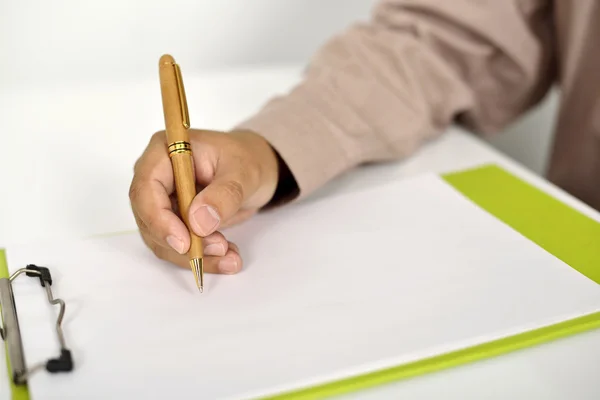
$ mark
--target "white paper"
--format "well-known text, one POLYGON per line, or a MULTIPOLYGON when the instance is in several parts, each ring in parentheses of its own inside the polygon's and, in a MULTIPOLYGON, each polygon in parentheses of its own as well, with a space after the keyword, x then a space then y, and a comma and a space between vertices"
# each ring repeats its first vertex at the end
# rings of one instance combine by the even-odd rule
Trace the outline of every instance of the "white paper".
MULTIPOLYGON (((240 246, 246 269, 236 276, 207 275, 205 294, 198 294, 190 272, 156 260, 135 234, 82 241, 67 241, 7 249, 8 263, 12 270, 32 262, 52 269, 55 293, 66 300, 65 334, 76 360, 75 372, 61 375, 37 374, 29 381, 33 400, 66 399, 232 399, 251 398, 317 384, 461 348, 600 310, 600 289, 594 283, 468 201, 437 177, 432 175, 315 202, 294 205, 262 215, 225 233, 240 246)), ((40 287, 23 278, 14 284, 29 365, 55 355, 58 350, 51 311, 40 287)))

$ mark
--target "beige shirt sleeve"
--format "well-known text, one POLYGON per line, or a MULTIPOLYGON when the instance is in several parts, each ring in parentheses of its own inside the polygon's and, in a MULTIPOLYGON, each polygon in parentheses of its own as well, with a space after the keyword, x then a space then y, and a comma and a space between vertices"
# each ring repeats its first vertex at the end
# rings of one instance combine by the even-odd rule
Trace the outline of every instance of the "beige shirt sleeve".
POLYGON ((338 175, 363 163, 400 159, 413 153, 420 145, 442 133, 454 121, 482 133, 495 132, 513 120, 540 100, 554 80, 554 71, 550 70, 553 46, 550 27, 551 17, 549 2, 532 0, 451 0, 388 0, 377 3, 369 22, 353 25, 324 44, 311 60, 300 83, 285 95, 270 100, 257 114, 240 124, 237 128, 255 131, 267 139, 285 162, 296 180, 303 198, 338 175))

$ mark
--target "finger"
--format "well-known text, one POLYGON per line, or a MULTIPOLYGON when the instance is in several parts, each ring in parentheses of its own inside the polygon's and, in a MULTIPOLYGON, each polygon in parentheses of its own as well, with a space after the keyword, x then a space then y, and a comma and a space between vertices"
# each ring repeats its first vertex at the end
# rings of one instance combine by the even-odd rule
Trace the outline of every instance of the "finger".
POLYGON ((134 179, 137 177, 153 177, 162 182, 169 194, 173 193, 175 189, 174 185, 172 168, 167 149, 166 135, 164 131, 154 133, 143 153, 134 165, 134 179))
POLYGON ((226 255, 226 254, 229 249, 229 243, 225 237, 221 232, 214 232, 214 233, 202 239, 204 250, 204 256, 217 256, 221 257, 226 255))
POLYGON ((229 248, 227 252, 224 256, 217 260, 217 270, 222 274, 235 274, 241 271, 243 265, 243 261, 240 254, 237 246, 233 243, 229 242, 228 246, 229 248))
MULTIPOLYGON (((234 274, 240 271, 242 267, 242 260, 238 248, 234 243, 227 242, 227 251, 221 256, 205 255, 203 262, 204 272, 208 273, 227 274, 234 274)), ((186 255, 182 255, 166 247, 163 247, 154 242, 146 235, 142 234, 144 241, 157 257, 163 260, 183 268, 189 269, 189 257, 186 255)))
MULTIPOLYGON (((202 239, 204 256, 225 256, 229 248, 230 243, 221 232, 216 232, 202 239)), ((162 247, 168 250, 173 250, 172 248, 164 246, 164 245, 153 240, 152 236, 148 233, 148 229, 140 229, 140 233, 145 243, 154 253, 161 252, 157 247, 162 247)))
POLYGON ((132 209, 139 226, 151 236, 152 240, 162 246, 169 246, 176 251, 182 254, 186 253, 189 247, 189 234, 185 225, 177 215, 173 209, 170 196, 175 191, 172 167, 168 155, 166 145, 166 137, 164 132, 157 132, 153 136, 141 157, 136 162, 134 169, 134 177, 131 183, 129 195, 132 209))
POLYGON ((241 254, 239 248, 236 244, 232 242, 228 242, 228 247, 232 250, 239 255, 241 259, 241 254))
POLYGON ((190 243, 189 233, 185 225, 173 211, 171 207, 171 202, 166 188, 161 182, 154 178, 148 178, 143 175, 134 178, 131 185, 130 194, 132 209, 141 230, 154 242, 163 247, 169 247, 179 253, 184 254, 188 251, 190 243))
POLYGON ((226 221, 234 216, 241 208, 244 202, 246 195, 250 195, 254 192, 255 188, 253 183, 246 179, 246 174, 237 172, 217 177, 203 190, 195 197, 190 206, 190 224, 195 233, 201 236, 205 236, 213 232, 218 229, 222 221, 226 221))

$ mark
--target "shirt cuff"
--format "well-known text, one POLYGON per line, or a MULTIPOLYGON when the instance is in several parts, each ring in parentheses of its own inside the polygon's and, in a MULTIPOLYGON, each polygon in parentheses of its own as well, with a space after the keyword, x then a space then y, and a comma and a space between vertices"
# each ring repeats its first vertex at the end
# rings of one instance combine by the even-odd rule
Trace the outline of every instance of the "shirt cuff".
POLYGON ((300 199, 309 195, 337 176, 358 164, 357 154, 350 148, 342 128, 336 125, 335 121, 328 118, 319 111, 322 105, 312 103, 311 99, 318 99, 305 92, 311 89, 299 87, 284 97, 278 97, 271 100, 256 114, 236 126, 235 130, 242 130, 251 131, 264 137, 270 144, 287 166, 297 184, 299 192, 296 199, 300 199))

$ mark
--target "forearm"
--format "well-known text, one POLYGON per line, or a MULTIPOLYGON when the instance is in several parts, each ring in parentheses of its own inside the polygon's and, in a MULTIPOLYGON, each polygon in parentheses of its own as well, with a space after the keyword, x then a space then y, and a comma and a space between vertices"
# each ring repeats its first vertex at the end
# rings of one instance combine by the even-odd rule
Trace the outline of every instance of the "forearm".
POLYGON ((541 8, 527 11, 539 16, 535 18, 518 8, 519 1, 491 2, 481 6, 469 1, 442 2, 389 0, 381 2, 375 11, 374 18, 367 24, 354 26, 327 42, 311 60, 302 82, 286 95, 271 100, 259 113, 240 125, 264 136, 279 154, 291 172, 300 196, 307 195, 337 176, 362 163, 401 158, 411 154, 426 141, 437 136, 459 116, 473 128, 488 132, 498 130, 536 102, 548 87, 550 74, 539 72, 548 56, 542 29, 546 16, 541 8))

